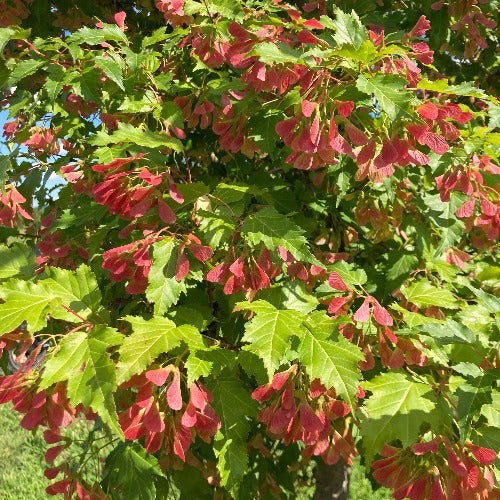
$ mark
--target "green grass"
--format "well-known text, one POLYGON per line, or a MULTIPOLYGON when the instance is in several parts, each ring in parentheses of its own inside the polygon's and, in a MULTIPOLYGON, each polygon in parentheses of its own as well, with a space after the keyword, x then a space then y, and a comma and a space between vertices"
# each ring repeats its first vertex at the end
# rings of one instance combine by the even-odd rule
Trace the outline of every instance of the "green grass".
MULTIPOLYGON (((20 419, 18 413, 12 410, 9 404, 0 405, 0 500, 45 500, 49 498, 62 498, 62 496, 54 497, 45 494, 45 488, 50 482, 45 478, 43 473, 45 466, 44 457, 46 446, 40 431, 32 433, 20 427, 19 423, 20 419)), ((350 500, 388 500, 393 497, 388 490, 384 488, 374 491, 370 482, 366 475, 366 469, 359 463, 356 459, 353 464, 350 488, 350 500)), ((308 493, 312 488, 307 488, 308 493)))
POLYGON ((45 487, 50 484, 43 474, 45 462, 44 457, 46 445, 40 432, 32 433, 20 427, 19 413, 12 410, 10 405, 5 404, 0 406, 0 498, 4 500, 37 500, 53 498, 45 493, 45 487))

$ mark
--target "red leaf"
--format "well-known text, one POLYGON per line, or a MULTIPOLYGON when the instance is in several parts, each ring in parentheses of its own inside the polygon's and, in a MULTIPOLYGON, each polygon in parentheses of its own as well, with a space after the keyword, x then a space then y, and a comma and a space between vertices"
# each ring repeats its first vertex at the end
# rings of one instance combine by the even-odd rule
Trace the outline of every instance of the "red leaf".
POLYGON ((65 447, 64 445, 60 445, 54 447, 48 448, 45 454, 45 460, 48 464, 49 463, 53 462, 62 451, 65 447))
POLYGON ((451 470, 457 475, 461 477, 467 477, 468 471, 464 463, 456 454, 451 448, 448 448, 447 451, 448 460, 448 464, 451 470))
POLYGON ((330 273, 329 278, 329 285, 333 288, 340 291, 349 291, 350 289, 345 283, 341 277, 337 272, 334 271, 330 273))
POLYGON ((437 106, 430 102, 427 102, 417 108, 417 112, 424 118, 428 119, 433 120, 437 119, 439 112, 439 110, 437 106))
POLYGON ((108 164, 97 164, 90 167, 96 172, 104 172, 108 170, 117 168, 132 162, 143 157, 145 153, 141 153, 135 156, 124 158, 117 158, 108 164))
POLYGON ((229 270, 229 264, 225 262, 222 262, 208 272, 206 276, 206 280, 213 283, 220 283, 224 278, 226 274, 229 270))
POLYGON ((121 12, 117 12, 114 16, 114 19, 117 25, 122 29, 124 29, 125 25, 124 22, 126 17, 126 13, 123 11, 119 11, 121 12))
POLYGON ((442 155, 446 153, 449 149, 449 146, 445 140, 443 136, 432 132, 427 132, 417 139, 420 143, 429 146, 430 149, 436 153, 442 155))
POLYGON ((497 453, 494 450, 487 448, 475 445, 469 442, 467 445, 468 448, 478 461, 482 465, 492 465, 495 461, 497 457, 497 453))
POLYGON ((328 309, 328 313, 334 315, 332 316, 336 316, 337 314, 344 305, 350 300, 350 296, 347 296, 343 297, 339 297, 332 299, 332 300, 329 305, 328 309))
POLYGON ((318 20, 314 19, 308 19, 308 20, 304 22, 304 26, 314 29, 323 29, 325 28, 318 20))
POLYGON ((193 244, 188 247, 196 259, 202 262, 204 262, 212 257, 213 253, 213 251, 211 247, 202 245, 193 244))
POLYGON ((301 103, 302 114, 306 117, 310 117, 316 108, 317 104, 308 100, 304 99, 303 99, 301 103))
POLYGON ((393 322, 393 319, 386 309, 382 306, 380 304, 375 298, 373 304, 373 314, 375 319, 380 325, 387 326, 392 326, 393 322))
POLYGON ((203 410, 207 404, 207 400, 204 392, 200 390, 196 383, 192 383, 190 387, 190 401, 197 409, 203 410))
POLYGON ((50 480, 54 479, 60 472, 61 471, 60 467, 52 467, 44 469, 44 473, 45 477, 50 480))
POLYGON ((359 309, 357 310, 353 316, 353 320, 360 322, 366 322, 369 320, 370 310, 370 297, 366 297, 363 303, 359 309))
POLYGON ((182 281, 186 276, 189 272, 190 266, 189 261, 185 255, 184 253, 181 253, 178 258, 176 268, 175 277, 177 281, 182 281))
POLYGON ((172 382, 168 389, 166 394, 167 402, 170 408, 177 411, 181 409, 183 404, 180 383, 180 373, 178 370, 174 372, 174 377, 172 382))
POLYGON ((154 370, 150 370, 146 372, 146 378, 151 382, 157 386, 160 386, 164 385, 169 375, 171 370, 167 368, 161 368, 154 370))
POLYGON ((345 128, 350 140, 354 145, 359 146, 363 146, 368 144, 369 140, 368 136, 363 132, 356 127, 346 122, 345 128))
POLYGON ((431 25, 428 19, 423 15, 422 14, 416 24, 408 34, 410 36, 416 37, 424 35, 431 27, 431 25))
POLYGON ((344 102, 339 102, 338 105, 338 110, 340 115, 345 118, 349 116, 352 112, 354 110, 355 104, 353 101, 346 101, 344 102))
POLYGON ((309 432, 320 432, 323 428, 323 424, 318 417, 307 403, 301 403, 299 408, 300 416, 300 422, 305 430, 309 432))
POLYGON ((165 423, 158 410, 156 403, 153 403, 148 409, 145 413, 143 419, 143 423, 146 429, 151 432, 157 433, 162 432, 165 428, 165 423))
POLYGON ((422 455, 426 453, 436 453, 438 449, 439 443, 438 439, 434 439, 430 441, 425 443, 416 443, 412 445, 412 449, 415 454, 418 455, 422 455))
POLYGON ((171 209, 163 199, 159 198, 158 198, 157 202, 158 206, 158 214, 161 219, 167 224, 173 224, 176 220, 176 216, 172 209, 171 209))
POLYGON ((475 198, 471 198, 467 201, 461 206, 456 210, 455 215, 460 218, 466 218, 472 216, 474 212, 475 204, 475 198))

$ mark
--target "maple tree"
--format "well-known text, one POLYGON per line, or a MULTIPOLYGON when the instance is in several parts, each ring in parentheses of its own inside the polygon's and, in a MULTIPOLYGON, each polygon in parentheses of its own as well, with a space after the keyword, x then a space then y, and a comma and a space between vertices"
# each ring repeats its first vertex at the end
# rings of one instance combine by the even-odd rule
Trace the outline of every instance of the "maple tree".
POLYGON ((497 451, 500 445, 498 407, 499 271, 495 246, 500 230, 498 178, 500 104, 495 96, 497 2, 473 0, 451 2, 321 1, 307 3, 264 0, 152 0, 122 1, 15 0, 0 3, 0 96, 9 116, 3 127, 4 143, 0 163, 0 345, 5 376, 0 377, 0 403, 12 402, 25 429, 45 429, 48 493, 80 498, 237 498, 291 497, 310 460, 332 465, 360 455, 378 483, 393 489, 395 499, 499 498, 497 451), (78 443, 65 429, 84 418, 90 423, 84 441, 78 443), (20 367, 8 374, 9 359, 15 357, 20 367))

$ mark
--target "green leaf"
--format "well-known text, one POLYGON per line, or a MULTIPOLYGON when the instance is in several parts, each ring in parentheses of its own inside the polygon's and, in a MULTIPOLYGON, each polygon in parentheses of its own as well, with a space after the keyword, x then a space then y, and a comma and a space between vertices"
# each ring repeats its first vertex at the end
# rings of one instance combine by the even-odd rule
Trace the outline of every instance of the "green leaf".
POLYGON ((109 57, 97 56, 94 60, 96 65, 104 72, 106 76, 118 85, 121 90, 125 91, 125 86, 124 88, 123 82, 122 69, 118 63, 109 57))
POLYGON ((178 257, 178 248, 172 239, 169 238, 156 242, 152 245, 153 249, 153 263, 148 277, 149 283, 146 290, 146 296, 150 301, 154 302, 154 312, 158 315, 162 315, 169 309, 171 305, 176 304, 179 299, 181 293, 186 293, 186 286, 184 281, 178 281, 175 277, 176 268, 178 257))
POLYGON ((103 482, 104 486, 108 492, 119 495, 119 498, 125 500, 157 500, 157 489, 155 485, 157 478, 164 477, 156 458, 152 455, 148 453, 137 442, 131 443, 126 443, 120 443, 109 455, 106 459, 106 476, 103 482))
POLYGON ((54 296, 47 292, 47 290, 40 285, 33 284, 27 281, 10 281, 0 285, 0 297, 6 301, 0 305, 0 334, 6 333, 10 332, 18 327, 25 321, 27 322, 28 330, 33 333, 44 327, 47 323, 46 315, 52 310, 58 307, 53 304, 54 296))
POLYGON ((275 372, 284 361, 286 354, 290 348, 291 337, 296 336, 301 336, 305 333, 302 323, 304 316, 297 311, 276 309, 273 305, 263 300, 258 300, 254 302, 240 302, 236 304, 235 310, 249 310, 254 312, 255 314, 251 321, 246 324, 243 341, 251 343, 245 348, 260 357, 263 361, 268 373, 268 377, 272 377, 275 372))
POLYGON ((467 438, 471 428, 474 418, 480 414, 483 405, 492 404, 492 396, 493 384, 495 384, 499 376, 499 370, 486 371, 482 376, 476 378, 470 379, 456 390, 455 395, 458 400, 456 409, 459 423, 460 435, 463 440, 467 438))
POLYGON ((128 44, 128 40, 124 32, 115 24, 103 24, 103 28, 90 28, 86 26, 83 27, 71 34, 66 41, 66 42, 70 44, 72 43, 94 45, 98 45, 105 41, 119 41, 128 44))
POLYGON ((11 72, 5 86, 7 87, 11 87, 17 84, 22 79, 35 73, 48 62, 44 60, 29 59, 18 63, 11 72))
POLYGON ((308 313, 315 309, 319 303, 318 299, 307 292, 303 281, 288 281, 283 283, 260 291, 259 298, 268 302, 279 309, 290 310, 294 310, 304 314, 308 313))
POLYGON ((401 291, 407 300, 422 308, 433 306, 451 309, 457 309, 459 306, 456 299, 450 291, 444 288, 439 288, 431 284, 426 278, 414 283, 408 287, 402 287, 401 291))
POLYGON ((434 91, 441 93, 445 92, 445 91, 448 86, 448 79, 445 78, 431 81, 426 78, 424 78, 418 82, 417 87, 419 89, 429 90, 434 91))
POLYGON ((25 39, 30 35, 30 30, 26 29, 21 29, 18 27, 2 27, 0 30, 0 58, 5 59, 3 52, 9 40, 14 39, 25 39))
POLYGON ((488 112, 489 117, 488 126, 491 129, 499 128, 500 126, 500 105, 491 103, 490 104, 488 112))
POLYGON ((468 283, 464 283, 466 287, 473 292, 477 299, 477 302, 481 305, 491 313, 496 313, 500 312, 500 299, 497 297, 490 294, 479 288, 474 287, 468 283))
POLYGON ((231 491, 236 491, 240 482, 248 468, 247 441, 250 426, 247 419, 255 418, 257 410, 257 402, 252 399, 249 391, 244 388, 240 379, 230 375, 216 376, 207 381, 207 385, 213 396, 213 407, 222 420, 222 426, 215 439, 215 451, 218 461, 217 465, 221 476, 221 484, 231 491))
POLYGON ((66 70, 63 66, 57 65, 49 65, 46 69, 48 73, 48 76, 45 83, 45 88, 47 92, 47 96, 50 102, 53 103, 60 93, 64 85, 64 79, 66 75, 66 70))
POLYGON ((450 344, 461 343, 474 344, 476 341, 476 334, 464 325, 450 319, 447 319, 446 324, 428 324, 419 326, 418 330, 427 332, 440 344, 450 344))
MULTIPOLYGON (((298 350, 298 357, 305 368, 311 380, 318 378, 325 387, 329 388, 334 387, 337 394, 341 396, 354 412, 356 405, 355 395, 358 391, 358 387, 361 377, 358 363, 365 358, 359 347, 351 343, 341 335, 337 334, 327 338, 317 335, 314 327, 308 329, 303 338, 298 350)), ((333 331, 333 323, 330 319, 332 326, 333 331)))
POLYGON ((242 20, 243 16, 243 11, 241 3, 239 0, 206 0, 206 4, 211 11, 213 10, 217 12, 226 18, 236 20, 242 20))
POLYGON ((147 36, 143 38, 141 44, 141 48, 143 49, 150 46, 155 44, 168 38, 169 36, 166 32, 166 27, 161 27, 157 29, 149 36, 147 36))
POLYGON ((373 393, 365 402, 365 409, 368 415, 363 418, 361 430, 364 445, 369 462, 377 452, 379 452, 384 444, 388 444, 397 439, 401 440, 404 447, 411 445, 416 441, 421 426, 424 422, 434 424, 438 418, 432 388, 428 385, 417 381, 408 375, 398 372, 389 372, 376 376, 372 381, 362 383, 364 389, 373 393))
POLYGON ((162 353, 166 353, 184 342, 188 345, 192 344, 199 348, 203 346, 203 340, 197 329, 191 325, 184 325, 177 327, 174 322, 166 318, 158 317, 148 320, 138 317, 128 316, 123 319, 131 324, 133 333, 125 338, 119 350, 119 361, 117 365, 116 374, 118 385, 130 379, 134 374, 141 373, 162 353))
POLYGON ((177 139, 163 134, 157 133, 145 128, 137 128, 130 124, 126 123, 120 122, 116 131, 110 135, 107 132, 101 131, 90 138, 90 143, 97 146, 105 146, 109 144, 117 144, 122 142, 127 143, 131 143, 146 147, 155 149, 163 147, 167 147, 177 151, 182 151, 182 143, 177 139))
MULTIPOLYGON (((61 304, 71 309, 80 316, 86 319, 93 313, 97 312, 99 308, 101 299, 101 294, 96 279, 89 266, 82 265, 73 271, 55 267, 45 269, 49 279, 38 282, 48 291, 46 292, 56 297, 61 304)), ((52 312, 52 316, 69 321, 76 322, 80 322, 77 316, 63 308, 60 307, 52 312)))
POLYGON ((286 44, 282 43, 263 42, 255 45, 252 51, 252 55, 258 55, 260 61, 270 65, 274 64, 297 63, 302 58, 302 53, 286 44))
POLYGON ((491 394, 492 399, 492 403, 483 405, 481 409, 481 413, 487 420, 489 425, 496 428, 500 428, 500 391, 496 391, 491 394))
POLYGON ((417 266, 418 262, 418 258, 414 255, 410 253, 401 253, 397 254, 389 254, 389 262, 392 264, 388 267, 388 271, 386 275, 388 279, 392 281, 397 280, 403 277, 407 277, 412 270, 417 266))
POLYGON ((403 316, 403 321, 411 328, 416 326, 425 324, 430 323, 441 323, 441 320, 423 315, 418 313, 412 312, 405 309, 398 304, 395 303, 390 305, 390 308, 399 311, 403 316))
POLYGON ((405 115, 407 111, 411 98, 411 93, 404 89, 408 83, 405 78, 393 74, 369 76, 364 74, 360 74, 355 85, 360 91, 370 95, 373 94, 377 100, 379 106, 387 115, 393 121, 405 115))
POLYGON ((424 197, 424 203, 431 210, 426 214, 436 225, 441 237, 440 243, 436 249, 434 256, 436 257, 442 254, 443 251, 460 241, 463 236, 465 226, 463 221, 457 218, 455 215, 456 210, 461 206, 464 200, 462 196, 452 193, 449 202, 442 202, 439 194, 424 197))
POLYGON ((187 380, 188 385, 202 377, 206 377, 210 375, 217 375, 222 370, 227 367, 232 368, 236 362, 236 353, 220 347, 214 346, 207 349, 192 350, 187 359, 185 365, 188 373, 187 380))
POLYGON ((27 279, 33 277, 37 265, 34 251, 30 248, 20 243, 14 243, 9 247, 5 245, 0 245, 0 280, 21 276, 27 279))
POLYGON ((123 336, 116 330, 99 324, 90 334, 84 331, 80 331, 67 335, 59 344, 59 349, 55 355, 46 361, 40 389, 45 389, 60 381, 68 381, 68 397, 74 406, 81 404, 97 413, 116 435, 123 438, 123 434, 119 425, 114 399, 114 393, 117 387, 115 372, 115 363, 111 360, 107 350, 110 346, 120 344, 123 336))
POLYGON ((241 228, 241 231, 244 237, 255 246, 261 243, 270 250, 276 250, 278 246, 282 246, 286 250, 290 252, 297 260, 307 262, 318 265, 322 267, 322 265, 312 254, 307 246, 307 241, 301 228, 294 224, 285 216, 276 211, 274 208, 269 206, 246 218, 241 228))
POLYGON ((335 29, 334 39, 340 47, 345 44, 353 45, 357 49, 359 49, 363 42, 369 39, 366 29, 362 23, 354 10, 352 10, 350 14, 346 13, 339 9, 336 9, 335 13, 336 15, 336 19, 330 23, 335 29))
POLYGON ((339 274, 340 276, 346 284, 351 287, 364 285, 367 281, 367 277, 366 272, 362 269, 355 269, 353 264, 350 264, 344 261, 338 261, 333 264, 331 269, 339 274))

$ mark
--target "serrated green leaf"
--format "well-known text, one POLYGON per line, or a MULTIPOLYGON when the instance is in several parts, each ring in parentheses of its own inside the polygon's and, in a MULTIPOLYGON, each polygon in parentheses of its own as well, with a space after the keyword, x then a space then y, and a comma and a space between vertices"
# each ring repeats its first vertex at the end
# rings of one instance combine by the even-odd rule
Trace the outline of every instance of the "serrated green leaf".
POLYGON ((472 291, 477 298, 478 303, 481 305, 491 313, 496 313, 500 312, 500 299, 480 289, 475 287, 468 283, 465 283, 465 286, 472 291))
POLYGON ((455 212, 463 204, 463 198, 456 193, 452 193, 449 202, 442 202, 440 198, 439 194, 424 197, 425 205, 431 210, 426 214, 436 225, 441 237, 438 247, 436 248, 434 256, 437 257, 446 249, 454 245, 462 238, 465 226, 463 221, 459 219, 455 216, 455 212))
POLYGON ((488 126, 491 129, 499 128, 500 126, 500 105, 496 104, 490 103, 488 114, 489 115, 488 126))
POLYGON ((236 20, 241 20, 243 17, 243 11, 241 3, 239 0, 206 0, 206 3, 211 11, 213 10, 221 15, 226 18, 236 20))
POLYGON ((433 285, 426 279, 421 279, 420 281, 416 282, 409 286, 400 288, 402 293, 408 301, 413 303, 419 307, 426 307, 433 306, 451 309, 456 309, 459 307, 457 301, 451 292, 444 288, 439 288, 433 285))
POLYGON ((395 304, 391 304, 390 308, 399 311, 403 316, 403 321, 411 328, 421 325, 432 323, 441 323, 442 321, 438 319, 426 316, 425 315, 409 311, 405 309, 398 304, 394 303, 395 304))
POLYGON ((381 110, 385 112, 389 118, 393 121, 405 115, 411 100, 411 93, 404 88, 408 83, 405 78, 394 74, 380 75, 376 75, 372 77, 368 77, 364 74, 360 74, 355 85, 360 91, 370 95, 374 95, 379 105, 381 110))
POLYGON ((34 251, 27 246, 20 243, 15 243, 9 247, 5 245, 0 245, 0 280, 21 276, 27 279, 33 277, 37 265, 34 251))
POLYGON ((416 266, 418 263, 418 259, 415 255, 408 253, 398 253, 400 254, 393 255, 389 254, 389 261, 391 265, 388 267, 388 271, 386 275, 389 280, 397 280, 402 277, 406 277, 416 266))
POLYGON ((481 413, 487 420, 489 425, 495 428, 500 428, 500 392, 497 390, 491 394, 492 399, 492 403, 483 405, 481 409, 481 413))
POLYGON ((182 151, 182 143, 177 139, 163 134, 157 133, 145 128, 137 128, 130 124, 126 123, 120 122, 116 131, 110 135, 107 132, 101 131, 90 138, 90 143, 97 146, 105 146, 109 144, 117 144, 122 142, 135 144, 149 148, 154 148, 167 147, 177 151, 182 151))
POLYGON ((71 34, 66 41, 68 44, 75 43, 79 44, 98 45, 105 41, 117 41, 125 43, 129 42, 124 32, 116 24, 103 24, 103 28, 90 28, 86 26, 83 27, 71 34))
POLYGON ((322 265, 312 254, 307 246, 307 241, 301 228, 293 223, 285 216, 281 214, 271 207, 267 207, 246 218, 241 228, 241 232, 245 238, 254 245, 262 243, 270 250, 274 250, 281 246, 292 254, 297 260, 307 262, 318 265, 322 267, 322 265))
POLYGON ((426 78, 422 78, 418 83, 416 88, 421 89, 435 91, 441 93, 445 91, 448 86, 448 79, 445 78, 431 81, 426 78))
POLYGON ((318 378, 325 387, 329 388, 334 387, 337 394, 342 397, 353 411, 356 406, 355 395, 358 391, 358 387, 361 377, 358 363, 363 360, 364 356, 358 346, 351 343, 341 335, 337 334, 328 338, 316 335, 314 329, 310 327, 304 335, 298 350, 298 357, 308 374, 311 380, 318 378))
POLYGON ((246 325, 243 341, 251 343, 245 348, 259 356, 263 361, 268 373, 269 378, 273 376, 276 370, 285 359, 285 355, 290 348, 291 337, 295 336, 300 337, 305 333, 302 323, 304 316, 297 311, 276 309, 273 305, 263 300, 258 300, 254 302, 240 302, 236 304, 235 310, 249 310, 254 312, 255 316, 246 325))
POLYGON ((168 352, 182 343, 192 344, 199 348, 203 346, 203 340, 197 329, 191 325, 176 326, 174 322, 166 318, 158 317, 148 320, 138 317, 128 316, 123 319, 131 324, 133 333, 125 338, 119 350, 119 360, 116 371, 117 382, 120 384, 130 379, 134 374, 141 373, 154 361, 159 354, 168 352))
POLYGON ((46 69, 48 73, 48 76, 45 83, 45 88, 47 92, 47 96, 50 102, 53 103, 62 90, 64 85, 64 81, 66 74, 66 70, 63 66, 57 65, 49 65, 46 69))
POLYGON ((257 408, 257 402, 252 399, 249 392, 243 387, 240 379, 228 374, 210 379, 207 383, 208 388, 211 392, 213 397, 213 407, 222 420, 222 426, 215 439, 215 451, 218 461, 217 466, 221 476, 221 484, 230 491, 235 492, 248 467, 247 446, 247 439, 250 428, 248 420, 256 416, 257 408))
POLYGON ((120 443, 109 455, 106 459, 106 476, 103 482, 104 486, 109 493, 117 494, 122 500, 157 500, 157 490, 155 484, 157 478, 164 477, 156 458, 152 455, 146 452, 137 442, 133 443, 120 443))
POLYGON ((51 311, 57 307, 54 303, 54 296, 48 292, 43 286, 26 281, 17 281, 14 280, 3 283, 0 287, 0 297, 6 301, 0 305, 0 334, 6 333, 10 332, 18 327, 25 321, 27 322, 28 330, 33 333, 44 327, 47 323, 46 315, 51 311))
POLYGON ((156 315, 162 315, 168 310, 171 305, 176 304, 179 299, 181 293, 186 293, 186 286, 184 281, 178 281, 175 277, 176 268, 178 257, 178 248, 173 240, 169 238, 156 242, 152 245, 153 249, 153 263, 148 278, 149 282, 146 291, 146 296, 150 301, 154 302, 154 310, 156 315))
POLYGON ((439 344, 448 344, 463 343, 472 344, 476 342, 476 334, 466 326, 448 318, 445 324, 432 324, 420 325, 418 329, 420 331, 428 332, 439 344))
POLYGON ((482 376, 473 379, 469 379, 466 383, 460 386, 454 393, 458 400, 456 409, 457 413, 461 439, 465 440, 468 436, 474 419, 480 414, 483 405, 492 404, 492 387, 499 377, 499 370, 486 371, 482 376))
MULTIPOLYGON (((60 303, 86 319, 93 313, 97 312, 99 308, 101 299, 101 294, 96 279, 89 266, 82 265, 73 271, 55 267, 45 269, 49 278, 39 282, 40 286, 43 286, 47 290, 47 294, 52 294, 60 303)), ((61 307, 51 311, 53 317, 73 322, 80 322, 81 320, 74 314, 61 307)))
POLYGON ((362 269, 355 269, 353 264, 350 264, 344 261, 337 261, 332 265, 332 270, 338 273, 343 280, 348 286, 353 287, 357 285, 361 286, 365 284, 367 280, 366 272, 362 269))
POLYGON ((220 347, 214 346, 207 349, 192 350, 185 363, 185 367, 188 373, 187 380, 188 385, 202 377, 206 377, 210 375, 216 375, 222 371, 225 367, 232 368, 236 362, 236 353, 220 347))
POLYGON ((15 65, 15 66, 11 72, 6 83, 6 87, 11 87, 17 84, 21 80, 33 74, 43 67, 47 62, 43 60, 30 59, 22 61, 15 65))
POLYGON ((58 382, 68 381, 68 396, 74 407, 80 403, 96 412, 115 434, 123 439, 123 434, 119 425, 113 396, 117 387, 115 373, 115 363, 111 360, 107 350, 110 346, 120 344, 123 336, 116 330, 102 325, 97 325, 90 334, 84 331, 80 331, 67 335, 58 345, 59 349, 54 356, 48 359, 45 364, 40 389, 45 389, 58 382))
POLYGON ((302 53, 286 44, 282 43, 263 42, 255 45, 251 53, 259 56, 259 60, 270 65, 274 64, 293 63, 297 63, 302 58, 302 53))
POLYGON ((315 297, 307 292, 304 283, 300 281, 291 281, 265 289, 260 292, 259 298, 268 302, 279 309, 294 310, 304 314, 306 314, 312 311, 318 306, 319 302, 315 297))
POLYGON ((362 383, 364 389, 373 392, 365 401, 365 409, 368 415, 363 418, 361 430, 364 446, 369 461, 380 451, 383 445, 399 439, 405 447, 415 442, 419 433, 420 427, 424 422, 432 424, 437 423, 438 417, 432 389, 429 385, 422 383, 407 375, 399 372, 389 372, 377 376, 370 381, 362 383))
POLYGON ((335 10, 336 19, 331 22, 335 30, 334 38, 339 46, 346 44, 352 45, 358 50, 364 41, 368 40, 368 32, 353 9, 350 14, 346 13, 339 9, 335 10))
POLYGON ((96 65, 105 73, 105 75, 115 83, 116 83, 121 90, 126 91, 123 82, 122 69, 119 64, 110 57, 98 56, 94 60, 96 65))
POLYGON ((164 40, 168 38, 168 36, 166 32, 166 27, 161 27, 157 29, 149 36, 147 36, 143 38, 141 44, 141 48, 143 49, 150 46, 155 44, 156 43, 164 40))

